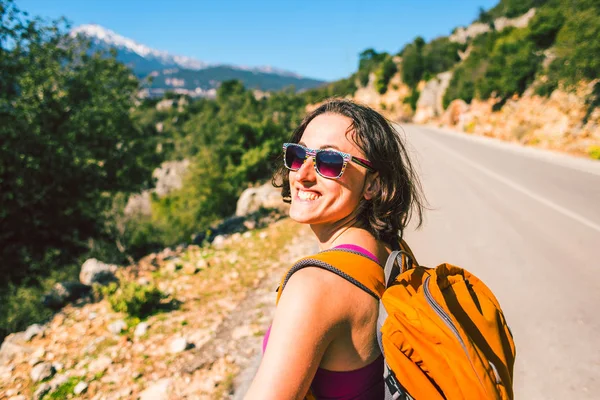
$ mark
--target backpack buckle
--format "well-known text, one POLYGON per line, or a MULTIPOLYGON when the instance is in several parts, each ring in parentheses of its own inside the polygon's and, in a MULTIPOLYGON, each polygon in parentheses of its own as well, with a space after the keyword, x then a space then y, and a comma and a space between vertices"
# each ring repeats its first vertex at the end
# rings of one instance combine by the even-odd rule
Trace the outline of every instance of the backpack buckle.
POLYGON ((414 400, 405 390, 401 385, 393 372, 386 363, 384 370, 384 381, 390 394, 392 400, 414 400))

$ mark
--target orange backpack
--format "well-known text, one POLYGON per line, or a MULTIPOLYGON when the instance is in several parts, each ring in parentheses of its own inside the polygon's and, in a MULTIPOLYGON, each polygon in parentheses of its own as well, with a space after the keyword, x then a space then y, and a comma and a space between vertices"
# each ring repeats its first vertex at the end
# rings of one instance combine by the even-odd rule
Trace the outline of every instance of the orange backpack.
POLYGON ((302 268, 311 266, 326 269, 342 277, 380 300, 378 327, 378 341, 385 359, 384 378, 386 385, 386 399, 423 399, 427 400, 446 399, 513 399, 512 381, 515 356, 515 345, 499 303, 488 287, 472 274, 458 267, 445 263, 433 268, 419 266, 407 245, 402 241, 401 250, 391 252, 384 269, 370 258, 349 249, 331 249, 299 260, 284 276, 278 290, 277 301, 292 274, 302 268))

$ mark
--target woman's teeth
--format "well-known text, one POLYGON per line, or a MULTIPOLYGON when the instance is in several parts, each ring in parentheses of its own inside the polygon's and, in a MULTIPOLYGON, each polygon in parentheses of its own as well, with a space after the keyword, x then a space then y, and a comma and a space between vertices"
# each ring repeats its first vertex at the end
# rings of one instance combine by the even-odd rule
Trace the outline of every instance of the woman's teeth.
POLYGON ((315 200, 321 196, 313 192, 298 191, 298 197, 302 200, 307 200, 311 201, 315 200))

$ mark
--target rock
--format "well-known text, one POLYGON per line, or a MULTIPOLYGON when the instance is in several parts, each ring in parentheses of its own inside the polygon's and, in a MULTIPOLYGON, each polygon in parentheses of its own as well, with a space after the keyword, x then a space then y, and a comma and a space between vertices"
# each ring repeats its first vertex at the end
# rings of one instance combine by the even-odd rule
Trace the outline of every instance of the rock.
POLYGON ((43 362, 34 366, 30 372, 30 376, 33 382, 38 382, 51 377, 54 375, 55 371, 52 365, 48 363, 43 362))
POLYGON ((265 231, 264 231, 259 234, 259 238, 262 240, 266 239, 268 237, 268 233, 265 231))
POLYGON ((74 301, 90 294, 91 290, 91 287, 85 284, 73 281, 69 281, 65 282, 59 282, 54 285, 50 293, 43 296, 42 303, 47 307, 54 309, 59 309, 68 303, 74 301))
POLYGON ((169 396, 168 397, 170 387, 173 381, 169 378, 164 378, 159 380, 150 386, 139 395, 139 400, 168 400, 169 396))
POLYGON ((42 383, 38 388, 33 395, 32 399, 35 400, 40 400, 51 390, 51 386, 47 383, 42 383))
POLYGON ((246 232, 241 236, 245 239, 247 239, 251 237, 252 235, 252 233, 250 232, 246 232))
POLYGON ((8 400, 27 400, 27 397, 24 395, 19 395, 10 397, 9 398, 8 400))
POLYGON ((460 99, 454 99, 449 105, 444 114, 442 118, 442 123, 452 126, 458 125, 462 120, 462 115, 468 111, 469 106, 464 100, 460 99))
POLYGON ((188 342, 186 338, 180 337, 173 340, 172 340, 169 347, 169 351, 172 353, 179 353, 184 351, 193 347, 193 344, 188 342))
POLYGON ((164 197, 173 191, 181 188, 183 184, 183 179, 190 165, 190 160, 183 160, 181 161, 171 161, 163 162, 160 167, 155 169, 152 174, 152 177, 156 179, 154 193, 160 197, 164 197))
POLYGON ((249 230, 253 230, 256 228, 257 224, 257 223, 255 220, 251 219, 244 221, 244 227, 248 229, 249 230))
POLYGON ((16 365, 10 364, 5 366, 0 365, 0 380, 4 379, 7 380, 10 378, 12 371, 14 371, 16 365))
POLYGON ((126 205, 123 212, 125 217, 144 216, 151 216, 152 212, 151 201, 151 197, 152 191, 146 190, 139 193, 133 194, 129 197, 126 205))
POLYGON ((93 320, 97 317, 97 313, 95 312, 90 312, 88 315, 88 320, 93 320))
POLYGON ((103 372, 105 371, 113 364, 113 360, 108 356, 104 355, 105 356, 100 356, 98 359, 94 360, 89 364, 88 369, 90 372, 95 373, 103 372))
POLYGON ((147 286, 151 283, 149 279, 145 277, 140 277, 137 281, 137 283, 141 286, 147 286))
POLYGON ((107 399, 108 400, 125 399, 130 399, 133 392, 133 390, 131 387, 127 387, 118 391, 112 396, 107 399))
POLYGON ((212 242, 212 246, 216 249, 221 249, 225 246, 226 240, 224 236, 222 235, 217 235, 212 242))
POLYGON ((490 25, 479 22, 471 24, 468 28, 461 27, 457 28, 448 38, 450 42, 455 42, 463 44, 466 43, 469 38, 473 38, 482 34, 490 31, 490 25))
POLYGON ((246 189, 241 195, 237 203, 235 216, 244 216, 258 211, 262 208, 282 208, 286 206, 282 199, 281 193, 281 189, 273 187, 273 186, 270 182, 259 187, 246 189))
POLYGON ((512 19, 504 17, 501 17, 494 20, 494 26, 497 31, 501 31, 508 27, 523 28, 527 27, 530 21, 535 15, 536 9, 531 7, 528 12, 512 19))
POLYGON ((75 387, 73 391, 75 395, 79 395, 86 391, 88 387, 88 385, 86 382, 80 381, 75 387))
POLYGON ((136 327, 134 332, 134 336, 136 337, 140 337, 146 334, 148 329, 148 323, 146 322, 140 322, 136 327))
POLYGON ((43 359, 46 353, 44 349, 42 348, 38 348, 38 349, 34 351, 31 355, 31 357, 28 361, 29 365, 33 366, 43 361, 43 359))
POLYGON ((23 345, 24 339, 24 332, 20 332, 18 333, 14 333, 6 337, 0 346, 0 362, 12 359, 14 357, 25 353, 28 354, 33 352, 33 348, 23 345))
POLYGON ((123 320, 118 320, 114 322, 110 324, 109 323, 108 329, 110 332, 116 335, 120 334, 123 330, 127 329, 127 325, 125 321, 123 320))
POLYGON ((38 336, 43 337, 44 333, 44 329, 41 325, 37 324, 33 324, 26 329, 24 336, 24 340, 28 342, 32 340, 34 336, 35 337, 38 336))
POLYGON ((164 270, 169 273, 173 273, 180 269, 181 267, 179 260, 175 260, 174 261, 170 261, 164 265, 164 270))
POLYGON ((81 269, 79 277, 81 282, 86 285, 91 285, 94 283, 98 283, 104 285, 117 280, 115 273, 118 267, 115 265, 106 264, 94 258, 85 261, 81 269))
POLYGON ((36 358, 43 358, 46 354, 46 352, 44 348, 37 348, 39 349, 35 350, 31 356, 31 357, 36 358))
POLYGON ((444 111, 443 106, 443 96, 447 88, 452 77, 452 72, 449 71, 438 74, 434 79, 429 80, 421 91, 417 104, 417 109, 413 121, 417 123, 425 123, 435 117, 442 115, 444 111))
POLYGON ((52 365, 56 371, 61 371, 65 368, 64 364, 59 362, 54 362, 56 363, 52 363, 52 365))

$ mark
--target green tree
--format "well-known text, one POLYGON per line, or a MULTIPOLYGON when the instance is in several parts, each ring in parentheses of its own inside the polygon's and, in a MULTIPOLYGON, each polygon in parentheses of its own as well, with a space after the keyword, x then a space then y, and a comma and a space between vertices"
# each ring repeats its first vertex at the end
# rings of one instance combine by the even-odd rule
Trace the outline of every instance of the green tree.
POLYGON ((442 72, 449 70, 460 61, 459 50, 464 50, 465 46, 458 43, 452 42, 446 37, 441 37, 433 40, 425 45, 422 52, 423 73, 421 78, 427 80, 442 72))
POLYGON ((569 84, 574 84, 581 80, 591 80, 600 77, 600 38, 600 4, 586 1, 580 1, 576 5, 576 10, 568 9, 564 11, 570 14, 567 20, 556 36, 555 49, 557 58, 553 63, 559 78, 569 84))
POLYGON ((376 77, 375 86, 377 90, 380 94, 386 93, 388 86, 390 80, 397 71, 398 69, 396 65, 391 56, 388 56, 381 64, 375 73, 376 77))
POLYGON ((9 0, 0 0, 0 120, 0 180, 2 187, 0 195, 0 273, 6 281, 18 282, 70 262, 90 250, 90 243, 110 239, 105 232, 106 213, 115 193, 136 191, 148 181, 152 140, 135 123, 130 114, 138 87, 138 82, 127 68, 105 54, 88 54, 88 44, 66 35, 68 25, 63 21, 46 23, 38 19, 30 19, 9 0))
POLYGON ((530 37, 537 46, 541 48, 546 48, 552 45, 555 41, 557 33, 559 32, 565 21, 565 16, 562 9, 558 7, 544 7, 537 11, 535 16, 529 24, 530 33, 530 37))
POLYGON ((359 66, 357 74, 357 78, 359 79, 360 85, 364 87, 368 84, 369 79, 369 75, 386 57, 388 53, 377 53, 374 49, 370 48, 365 50, 359 54, 359 66))
POLYGON ((542 59, 533 41, 529 38, 527 29, 515 29, 506 33, 495 42, 494 47, 488 59, 489 63, 484 76, 476 81, 476 90, 479 97, 484 99, 488 98, 494 93, 501 97, 506 98, 516 94, 521 95, 533 81, 542 59))
POLYGON ((423 49, 425 45, 425 40, 421 37, 417 37, 412 43, 407 45, 401 52, 402 58, 402 79, 410 88, 415 88, 423 76, 424 68, 423 49))

